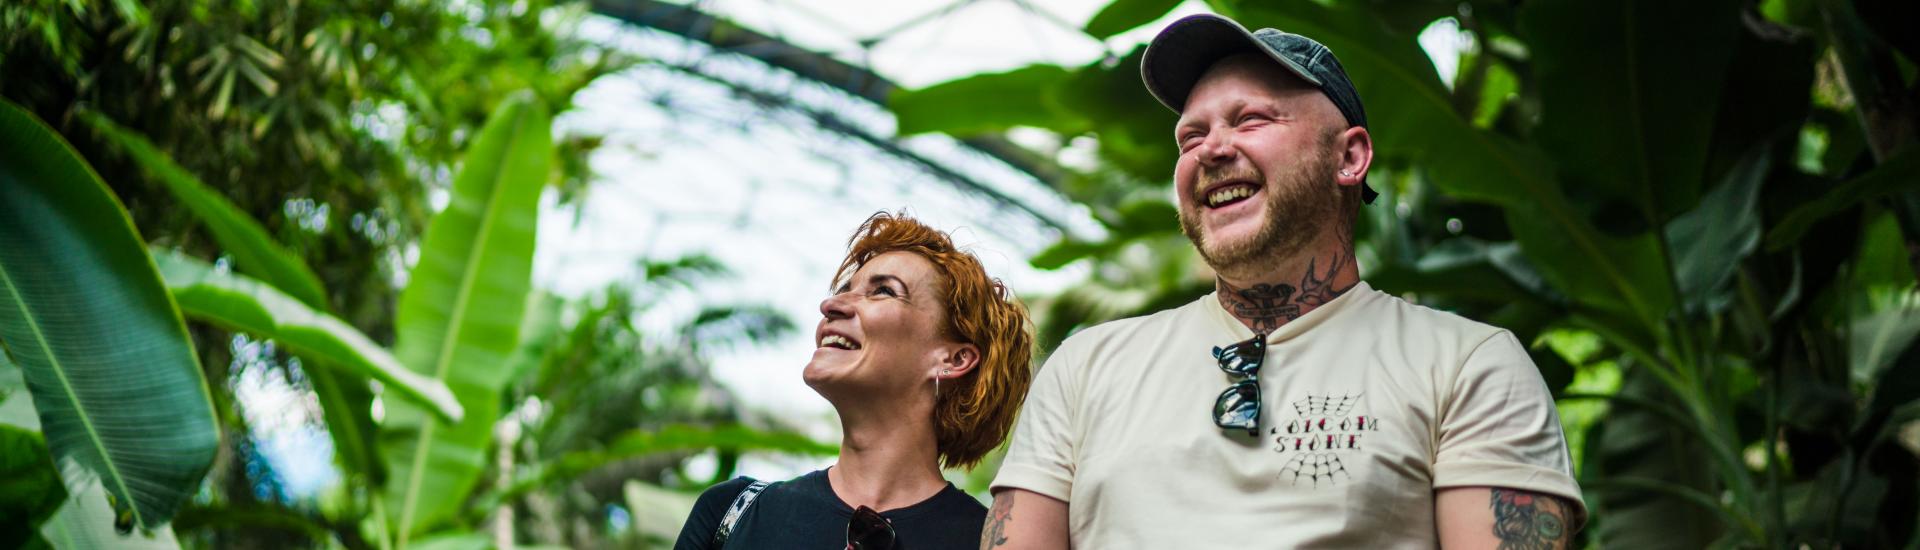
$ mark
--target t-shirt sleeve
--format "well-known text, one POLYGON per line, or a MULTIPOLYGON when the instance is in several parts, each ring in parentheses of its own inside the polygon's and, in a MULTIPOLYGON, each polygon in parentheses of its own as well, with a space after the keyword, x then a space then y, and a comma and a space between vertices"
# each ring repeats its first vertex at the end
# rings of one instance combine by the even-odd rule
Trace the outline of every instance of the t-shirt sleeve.
POLYGON ((1074 380, 1080 356, 1071 339, 1059 347, 1036 375, 1012 434, 1008 452, 991 486, 992 491, 1010 488, 1023 489, 1067 502, 1074 478, 1076 419, 1078 389, 1074 380))
POLYGON ((737 477, 731 480, 714 485, 700 495, 686 520, 674 546, 675 550, 703 550, 711 548, 712 539, 726 510, 741 491, 754 480, 747 477, 737 477))
POLYGON ((1483 486, 1525 490, 1563 497, 1585 509, 1578 486, 1572 475, 1571 461, 1551 393, 1524 348, 1510 332, 1500 331, 1471 351, 1444 397, 1434 472, 1434 488, 1483 486))

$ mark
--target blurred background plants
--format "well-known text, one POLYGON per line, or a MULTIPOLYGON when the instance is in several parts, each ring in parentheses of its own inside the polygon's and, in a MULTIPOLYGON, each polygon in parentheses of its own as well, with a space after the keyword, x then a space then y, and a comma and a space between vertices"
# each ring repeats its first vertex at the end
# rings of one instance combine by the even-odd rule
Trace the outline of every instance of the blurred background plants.
MULTIPOLYGON (((31 0, 0 5, 1 212, 0 270, 14 291, 0 303, 0 470, 0 546, 131 544, 232 548, 556 545, 578 547, 663 545, 702 486, 731 476, 744 452, 829 457, 835 450, 741 404, 709 372, 712 353, 793 332, 794 321, 765 306, 726 305, 695 312, 666 334, 641 330, 635 320, 674 292, 743 283, 711 256, 638 258, 629 276, 570 300, 529 288, 535 198, 544 190, 563 206, 589 201, 596 135, 548 129, 584 86, 645 61, 574 32, 590 14, 657 8, 656 3, 270 1, 137 3, 31 0), (342 481, 317 498, 292 498, 261 452, 236 388, 266 372, 312 397, 342 481), (173 421, 172 438, 112 429, 119 417, 142 428, 173 421), (124 346, 102 344, 105 333, 140 335, 124 346), (77 242, 95 254, 51 254, 77 242)), ((1371 181, 1384 195, 1364 211, 1357 233, 1363 276, 1377 288, 1511 329, 1525 341, 1558 399, 1593 518, 1580 543, 1603 548, 1920 546, 1920 382, 1915 382, 1915 251, 1920 249, 1918 7, 1894 0, 1354 1, 1212 2, 1205 9, 1315 37, 1336 51, 1365 96, 1378 155, 1371 181), (1437 31, 1459 43, 1443 61, 1420 42, 1437 31)), ((1022 157, 1105 227, 1098 238, 1073 233, 1029 259, 1039 269, 1085 269, 1086 279, 1054 295, 1030 296, 1045 352, 1079 327, 1176 306, 1211 290, 1211 277, 1178 233, 1170 198, 1172 116, 1138 86, 1138 48, 1082 66, 1036 65, 884 94, 902 135, 945 133, 979 142, 1021 132, 1045 137, 1022 157)), ((1080 29, 1101 40, 1162 20, 1182 2, 1115 0, 1080 29)), ((955 479, 977 492, 994 471, 989 466, 955 479)))
MULTIPOLYGON (((1526 342, 1559 400, 1593 518, 1583 544, 1627 548, 1916 546, 1920 388, 1913 383, 1914 281, 1920 155, 1913 130, 1920 119, 1913 4, 1883 1, 1517 2, 1220 2, 1206 4, 1254 28, 1274 27, 1315 37, 1337 53, 1365 98, 1377 154, 1371 179, 1384 197, 1364 210, 1357 236, 1363 277, 1378 288, 1511 329, 1526 342), (1447 79, 1421 50, 1419 37, 1437 25, 1466 43, 1447 79)), ((1062 190, 1093 208, 1114 236, 1101 242, 1062 241, 1033 260, 1042 267, 1091 262, 1094 280, 1043 302, 1043 340, 1052 343, 1088 323, 1156 311, 1209 291, 1211 283, 1180 238, 1167 195, 1175 151, 1166 137, 1174 117, 1135 85, 1140 49, 1122 58, 1081 67, 1034 66, 897 93, 892 102, 909 131, 984 132, 1029 125, 1066 137, 1096 136, 1100 163, 1067 179, 1062 190), (1026 101, 968 102, 966 96, 1017 97, 1026 101)), ((1092 19, 1088 33, 1116 33, 1162 17, 1176 3, 1119 1, 1092 19)))

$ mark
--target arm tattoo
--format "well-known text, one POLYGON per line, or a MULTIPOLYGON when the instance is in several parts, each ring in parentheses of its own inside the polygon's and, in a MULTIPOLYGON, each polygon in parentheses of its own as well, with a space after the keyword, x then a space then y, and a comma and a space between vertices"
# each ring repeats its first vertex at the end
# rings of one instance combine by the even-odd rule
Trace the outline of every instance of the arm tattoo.
POLYGON ((986 525, 982 532, 980 548, 984 550, 1000 547, 1007 542, 1008 538, 1004 531, 1006 522, 1011 519, 1011 509, 1013 505, 1014 495, 1009 493, 996 496, 992 507, 989 512, 986 525))
POLYGON ((1343 288, 1334 288, 1333 280, 1344 266, 1352 261, 1351 252, 1343 251, 1335 254, 1325 272, 1319 273, 1316 259, 1310 258, 1308 268, 1297 287, 1283 283, 1269 284, 1256 284, 1249 288, 1238 288, 1218 278, 1219 296, 1225 308, 1259 334, 1269 334, 1281 324, 1304 315, 1307 311, 1331 301, 1352 288, 1352 283, 1343 288))
POLYGON ((1566 548, 1570 543, 1573 529, 1568 519, 1568 511, 1574 508, 1561 498, 1525 491, 1497 488, 1491 488, 1491 503, 1494 519, 1493 532, 1501 542, 1499 548, 1503 550, 1550 550, 1566 548))

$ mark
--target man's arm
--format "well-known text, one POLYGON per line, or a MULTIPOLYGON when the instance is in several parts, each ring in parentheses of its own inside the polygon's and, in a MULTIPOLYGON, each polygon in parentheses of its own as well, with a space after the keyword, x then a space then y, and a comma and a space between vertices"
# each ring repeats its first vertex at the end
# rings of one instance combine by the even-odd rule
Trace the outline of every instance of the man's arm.
POLYGON ((1522 490, 1493 487, 1458 487, 1439 490, 1435 498, 1436 521, 1441 547, 1445 549, 1557 550, 1569 548, 1574 534, 1585 520, 1579 507, 1558 496, 1522 490))
POLYGON ((1068 503, 1024 489, 1004 489, 995 493, 994 503, 987 516, 980 545, 981 550, 1064 550, 1069 547, 1068 524, 1068 503))

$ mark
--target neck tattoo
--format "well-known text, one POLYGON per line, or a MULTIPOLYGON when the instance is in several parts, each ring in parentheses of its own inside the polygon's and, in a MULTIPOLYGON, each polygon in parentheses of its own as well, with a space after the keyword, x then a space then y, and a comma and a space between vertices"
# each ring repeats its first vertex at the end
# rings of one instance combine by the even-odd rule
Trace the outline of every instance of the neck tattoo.
POLYGON ((1235 287, 1223 278, 1217 278, 1218 297, 1226 309, 1259 335, 1264 336, 1277 329, 1281 324, 1298 318, 1314 308, 1329 302, 1351 289, 1357 282, 1336 289, 1333 281, 1344 266, 1352 261, 1351 253, 1344 250, 1335 254, 1324 274, 1317 267, 1317 259, 1310 258, 1306 272, 1302 275, 1297 286, 1281 283, 1258 283, 1246 288, 1235 287))

